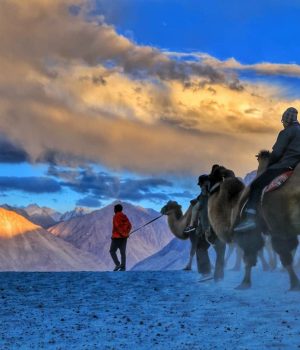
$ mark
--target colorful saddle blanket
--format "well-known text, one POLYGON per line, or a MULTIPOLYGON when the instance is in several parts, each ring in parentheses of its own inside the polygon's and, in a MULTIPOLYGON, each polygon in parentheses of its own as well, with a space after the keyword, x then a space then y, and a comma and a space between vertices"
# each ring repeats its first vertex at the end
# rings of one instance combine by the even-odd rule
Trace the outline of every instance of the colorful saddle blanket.
MULTIPOLYGON (((289 178, 293 173, 293 170, 288 170, 290 171, 285 172, 274 179, 273 178, 272 182, 263 189, 260 200, 261 204, 262 204, 264 197, 265 193, 273 191, 277 189, 283 185, 289 178)), ((241 209, 240 213, 240 217, 242 217, 244 213, 244 208, 245 208, 248 201, 248 198, 244 203, 241 209)))
POLYGON ((272 181, 271 183, 264 188, 263 193, 264 194, 268 192, 274 191, 275 190, 282 186, 288 179, 293 173, 293 170, 290 170, 280 175, 273 180, 272 181))

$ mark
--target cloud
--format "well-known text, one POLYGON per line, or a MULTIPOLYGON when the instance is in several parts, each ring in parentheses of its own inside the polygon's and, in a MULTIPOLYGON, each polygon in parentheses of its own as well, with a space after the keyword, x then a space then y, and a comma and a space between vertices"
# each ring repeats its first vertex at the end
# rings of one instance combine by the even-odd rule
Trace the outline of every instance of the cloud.
POLYGON ((0 179, 0 191, 13 191, 17 190, 30 193, 34 193, 38 194, 45 193, 55 193, 61 191, 61 187, 59 183, 55 180, 43 177, 5 177, 1 176, 0 179))
POLYGON ((28 162, 30 158, 28 153, 21 147, 20 147, 12 142, 3 135, 0 135, 0 163, 17 163, 28 162))
POLYGON ((163 200, 168 200, 169 196, 165 193, 160 192, 156 191, 161 187, 172 187, 172 185, 169 181, 162 179, 151 179, 147 179, 137 180, 129 179, 125 180, 121 185, 119 197, 122 200, 130 200, 137 201, 145 199, 150 201, 163 200))
POLYGON ((47 172, 47 176, 50 176, 58 178, 60 180, 68 181, 71 182, 75 182, 78 177, 80 176, 80 172, 75 168, 76 169, 71 169, 67 168, 67 169, 57 167, 57 166, 52 163, 52 164, 49 165, 47 172))
POLYGON ((186 53, 166 51, 165 53, 170 57, 174 57, 179 58, 184 61, 186 60, 190 61, 191 59, 195 62, 202 62, 202 63, 215 68, 216 70, 223 71, 227 70, 240 71, 251 71, 260 75, 271 76, 269 75, 278 76, 285 76, 299 78, 300 76, 300 65, 295 63, 287 63, 289 64, 267 62, 263 62, 252 64, 243 64, 234 58, 230 58, 226 60, 220 60, 212 56, 205 53, 197 52, 186 53))
POLYGON ((55 175, 61 177, 59 178, 67 179, 67 181, 61 181, 61 185, 69 188, 78 193, 87 194, 91 194, 95 195, 99 199, 103 199, 114 198, 118 197, 120 189, 120 181, 118 177, 115 177, 103 172, 95 173, 90 167, 85 169, 79 169, 76 174, 72 169, 68 174, 68 171, 61 171, 55 175))
POLYGON ((169 199, 173 199, 174 201, 174 198, 186 198, 191 199, 196 197, 194 192, 193 194, 189 191, 186 190, 182 192, 178 192, 170 193, 169 195, 169 199))
POLYGON ((169 180, 158 178, 145 178, 141 179, 131 178, 122 178, 103 172, 95 172, 91 167, 81 168, 62 168, 51 164, 48 169, 47 175, 52 177, 0 177, 0 189, 2 197, 7 191, 19 191, 38 194, 63 192, 63 190, 67 188, 79 194, 84 194, 85 196, 79 199, 76 204, 88 207, 100 207, 102 203, 101 200, 120 200, 138 202, 142 200, 153 201, 165 201, 171 198, 191 198, 191 194, 187 192, 169 193, 173 185, 169 180))
POLYGON ((254 64, 242 64, 233 58, 225 61, 219 61, 214 67, 244 71, 252 71, 260 75, 271 76, 284 76, 300 78, 300 65, 292 63, 293 64, 284 64, 265 62, 254 64))
MULTIPOLYGON (((282 87, 262 83, 254 84, 238 79, 239 65, 234 62, 221 63, 208 57, 187 62, 151 46, 141 46, 118 34, 113 26, 107 25, 102 16, 94 17, 90 14, 89 1, 1 0, 0 5, 0 130, 30 156, 30 161, 75 166, 89 162, 96 162, 115 170, 127 170, 144 174, 179 173, 197 174, 209 170, 212 163, 222 163, 240 172, 245 172, 257 165, 254 156, 260 148, 271 147, 279 130, 282 111, 290 105, 300 106, 300 100, 287 101, 281 95, 282 87), (77 6, 76 11, 70 9, 71 4, 77 6)), ((118 192, 118 185, 113 184, 102 188, 103 194, 107 191, 118 192)), ((78 192, 84 188, 84 184, 77 185, 65 179, 78 192)))
POLYGON ((80 169, 76 170, 60 169, 51 165, 48 170, 48 175, 55 177, 60 181, 61 186, 69 188, 78 193, 88 195, 84 198, 96 200, 109 200, 113 199, 139 201, 144 199, 149 200, 165 200, 169 199, 168 195, 162 191, 172 187, 173 184, 168 180, 160 178, 145 178, 141 179, 133 178, 121 178, 118 176, 114 176, 104 172, 96 172, 91 168, 80 169))
POLYGON ((202 63, 196 63, 186 64, 176 60, 172 60, 158 49, 148 46, 137 45, 125 37, 116 33, 114 27, 106 24, 102 16, 88 18, 91 2, 87 1, 58 0, 54 2, 46 0, 30 0, 21 3, 17 0, 2 0, 0 6, 0 29, 6 33, 1 38, 1 52, 5 55, 15 59, 17 55, 24 60, 25 64, 39 68, 41 72, 51 74, 51 66, 58 62, 62 64, 77 61, 81 61, 90 66, 97 66, 99 63, 115 67, 127 74, 131 74, 137 77, 152 76, 161 79, 189 79, 191 74, 196 74, 213 82, 231 83, 229 79, 213 67, 202 63), (69 10, 78 4, 76 12, 69 10), (12 17, 19 25, 15 26, 11 21, 12 17), (29 34, 30 38, 24 46, 24 41, 29 34), (42 62, 46 59, 51 63, 42 62))
POLYGON ((101 207, 101 203, 98 199, 91 196, 87 196, 87 197, 82 198, 77 201, 76 204, 76 205, 81 206, 94 208, 99 207, 101 207))

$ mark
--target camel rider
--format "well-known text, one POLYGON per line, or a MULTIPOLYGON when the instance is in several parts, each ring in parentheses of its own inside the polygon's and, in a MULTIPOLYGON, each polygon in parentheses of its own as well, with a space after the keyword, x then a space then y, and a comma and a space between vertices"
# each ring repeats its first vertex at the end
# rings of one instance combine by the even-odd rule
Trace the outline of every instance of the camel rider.
POLYGON ((199 176, 198 180, 198 184, 201 189, 201 194, 195 199, 191 201, 192 206, 193 205, 191 218, 190 225, 185 228, 184 233, 191 233, 197 230, 199 233, 204 233, 209 226, 207 210, 208 195, 209 187, 209 179, 208 175, 204 174, 199 176))
POLYGON ((246 216, 233 231, 237 232, 242 232, 254 229, 256 228, 256 212, 258 203, 261 197, 261 194, 263 190, 271 181, 284 172, 295 168, 300 161, 300 125, 297 120, 298 111, 294 108, 290 107, 283 113, 281 121, 284 127, 284 128, 279 134, 276 142, 273 147, 273 150, 271 154, 269 164, 265 172, 255 179, 250 186, 250 192, 248 201, 245 207, 246 216))

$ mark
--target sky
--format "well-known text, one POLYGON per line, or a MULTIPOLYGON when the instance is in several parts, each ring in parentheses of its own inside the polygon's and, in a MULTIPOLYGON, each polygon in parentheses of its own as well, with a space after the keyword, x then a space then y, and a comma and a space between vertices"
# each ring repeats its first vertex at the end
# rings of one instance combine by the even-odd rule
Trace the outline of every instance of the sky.
POLYGON ((18 206, 34 203, 61 211, 71 210, 76 206, 84 206, 93 210, 119 200, 159 210, 170 198, 185 206, 198 194, 197 178, 200 174, 209 173, 212 164, 218 163, 234 170, 237 176, 243 177, 257 167, 255 155, 260 149, 271 149, 281 128, 281 115, 290 105, 300 109, 300 48, 296 41, 299 36, 298 20, 300 9, 300 1, 267 0, 263 1, 141 0, 28 0, 23 2, 16 0, 1 0, 0 8, 0 202, 18 206))

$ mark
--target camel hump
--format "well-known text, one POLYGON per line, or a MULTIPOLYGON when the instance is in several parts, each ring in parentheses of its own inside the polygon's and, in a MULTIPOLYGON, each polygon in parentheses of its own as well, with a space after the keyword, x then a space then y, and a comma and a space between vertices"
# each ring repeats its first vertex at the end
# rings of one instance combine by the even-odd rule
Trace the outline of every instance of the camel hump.
POLYGON ((242 181, 235 177, 230 177, 232 178, 228 178, 223 181, 220 187, 220 191, 227 194, 227 197, 229 200, 233 198, 237 195, 241 193, 241 192, 245 187, 245 186, 242 181))

